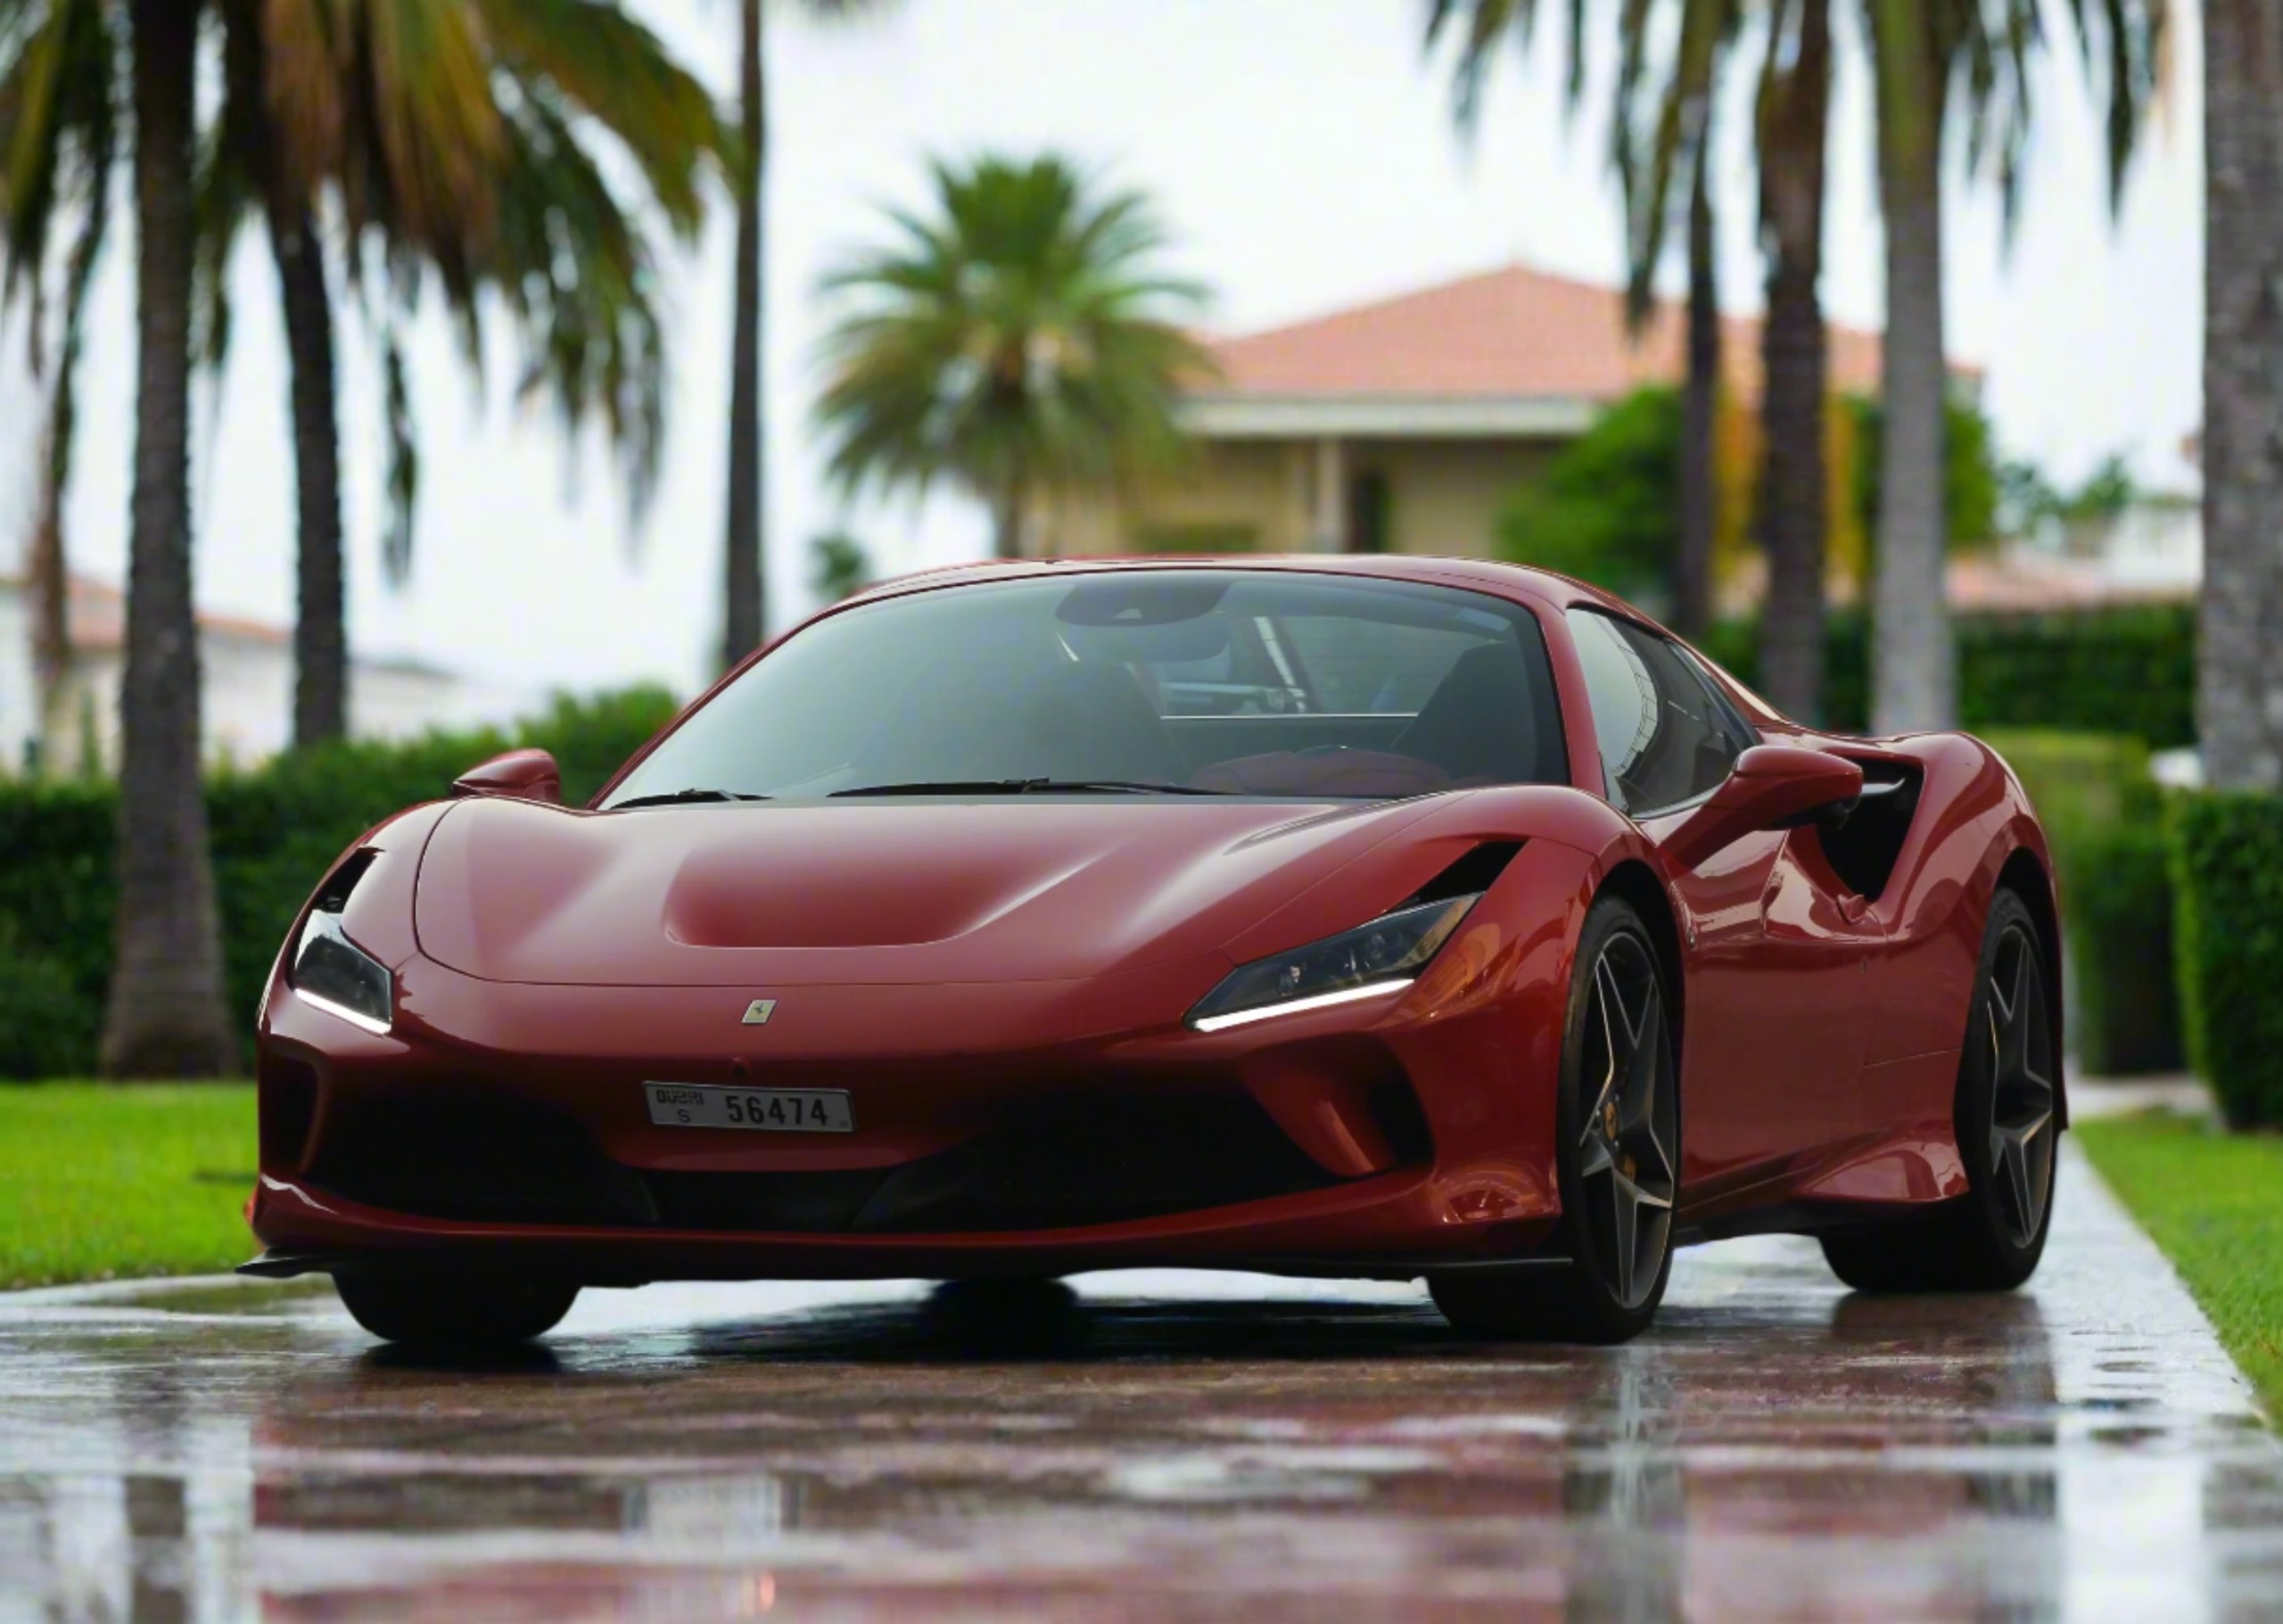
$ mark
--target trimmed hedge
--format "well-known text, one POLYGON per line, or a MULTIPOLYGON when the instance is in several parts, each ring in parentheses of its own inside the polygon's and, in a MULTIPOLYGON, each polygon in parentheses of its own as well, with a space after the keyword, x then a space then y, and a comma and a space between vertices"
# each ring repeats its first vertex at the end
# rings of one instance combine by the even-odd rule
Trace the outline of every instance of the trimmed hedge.
MULTIPOLYGON (((1955 621, 1960 666, 1960 721, 1968 730, 2053 730, 2130 735, 2155 750, 2195 743, 2196 614, 2191 605, 2162 605, 2034 615, 1964 615, 1955 621)), ((1868 726, 1870 646, 1867 622, 1859 612, 1842 611, 1827 621, 1826 721, 1837 730, 1861 731, 1868 726)), ((1704 640, 1704 651, 1749 685, 1758 681, 1758 630, 1753 621, 1720 623, 1704 640)))
POLYGON ((2238 793, 2201 793, 2174 796, 2168 824, 2173 878, 2179 898, 2177 960, 2190 1056, 2197 1072, 2210 1084, 2230 1125, 2240 1129, 2283 1126, 2283 796, 2238 793))
MULTIPOLYGON (((559 697, 549 712, 513 730, 433 734, 403 744, 343 742, 287 755, 251 771, 225 772, 210 782, 208 797, 229 1007, 243 1015, 250 1059, 251 1012, 286 929, 319 876, 353 839, 394 811, 441 796, 452 779, 477 762, 518 745, 549 748, 562 765, 566 799, 583 802, 673 714, 677 703, 663 688, 644 688, 581 702, 559 697)), ((0 782, 0 1078, 92 1075, 113 952, 115 786, 110 783, 0 782)))
POLYGON ((2070 986, 2069 1027, 2077 1060, 2093 1076, 2119 1076, 2177 1070, 2183 1057, 2179 998, 2171 974, 2173 904, 2160 790, 2149 774, 2148 746, 2136 738, 2090 734, 1993 732, 1985 736, 2021 778, 2047 831, 2057 871, 2070 986))

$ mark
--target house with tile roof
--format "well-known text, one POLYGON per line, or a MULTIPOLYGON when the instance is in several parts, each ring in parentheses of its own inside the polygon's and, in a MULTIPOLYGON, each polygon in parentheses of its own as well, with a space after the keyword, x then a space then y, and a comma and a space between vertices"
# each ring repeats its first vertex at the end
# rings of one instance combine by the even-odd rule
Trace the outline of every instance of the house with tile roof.
MULTIPOLYGON (((1518 265, 1266 332, 1213 342, 1220 376, 1188 397, 1182 416, 1199 449, 1186 468, 1139 491, 1074 493, 1039 515, 1032 528, 1041 549, 1067 556, 1186 551, 1386 551, 1465 556, 1489 555, 1504 502, 1610 407, 1644 385, 1677 383, 1684 372, 1685 309, 1670 301, 1657 305, 1637 337, 1628 329, 1621 292, 1518 265)), ((1831 378, 1836 392, 1875 394, 1880 383, 1880 337, 1834 326, 1829 334, 1831 378)), ((1760 323, 1753 317, 1724 320, 1730 390, 1748 402, 1760 393, 1760 323)))

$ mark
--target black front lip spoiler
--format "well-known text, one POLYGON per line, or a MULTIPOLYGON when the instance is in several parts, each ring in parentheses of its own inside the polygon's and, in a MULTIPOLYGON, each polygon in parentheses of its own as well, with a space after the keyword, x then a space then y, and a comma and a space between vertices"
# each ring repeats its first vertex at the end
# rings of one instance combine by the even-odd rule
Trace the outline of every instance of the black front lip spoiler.
MULTIPOLYGON (((1189 1263, 1176 1266, 1240 1272, 1262 1272, 1291 1278, 1405 1280, 1434 1274, 1485 1276, 1537 1274, 1564 1271, 1574 1265, 1568 1257, 1542 1255, 1514 1258, 1446 1260, 1380 1258, 1344 1260, 1300 1257, 1235 1258, 1207 1264, 1189 1263)), ((279 1251, 273 1249, 235 1268, 237 1275, 273 1281, 289 1280, 316 1274, 381 1270, 394 1266, 420 1267, 418 1261, 398 1262, 371 1254, 279 1251)))

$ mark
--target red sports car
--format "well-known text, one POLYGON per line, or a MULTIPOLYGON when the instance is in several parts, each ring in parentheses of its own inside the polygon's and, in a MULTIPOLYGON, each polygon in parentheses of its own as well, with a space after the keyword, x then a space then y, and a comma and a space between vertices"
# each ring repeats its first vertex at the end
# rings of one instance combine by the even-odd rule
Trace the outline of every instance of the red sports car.
POLYGON ((585 808, 563 807, 554 763, 533 751, 501 758, 369 833, 324 878, 280 958, 260 1016, 260 1274, 329 1272, 356 1319, 383 1339, 467 1344, 532 1338, 556 1323, 581 1289, 680 1278, 905 1277, 1002 1282, 1144 1264, 1426 1281, 1447 1317, 1473 1333, 1619 1341, 1651 1323, 1677 1245, 1775 1230, 1817 1234, 1838 1275, 1861 1290, 2007 1290, 2027 1278, 2043 1249, 2061 1125, 2056 903, 2045 840, 2019 783, 1990 748, 1957 734, 1867 740, 1824 735, 1785 719, 1624 603, 1567 580, 1490 563, 1331 556, 981 565, 888 584, 814 618, 695 703, 585 808))

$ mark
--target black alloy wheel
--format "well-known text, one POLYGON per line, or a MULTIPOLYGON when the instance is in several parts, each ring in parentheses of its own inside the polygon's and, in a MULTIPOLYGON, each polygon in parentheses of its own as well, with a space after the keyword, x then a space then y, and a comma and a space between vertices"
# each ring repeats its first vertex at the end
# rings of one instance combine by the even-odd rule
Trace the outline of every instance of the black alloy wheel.
POLYGON ((1650 1325, 1669 1282, 1680 1158, 1680 1110, 1668 996, 1657 952, 1636 911, 1620 899, 1606 896, 1597 903, 1582 934, 1570 999, 1557 1118, 1557 1163, 1563 1217, 1554 1245, 1567 1251, 1569 1267, 1554 1270, 1451 1274, 1429 1277, 1434 1300, 1456 1327, 1477 1334, 1604 1344, 1626 1341, 1650 1325))
POLYGON ((1584 1083, 1595 1092, 1578 1132, 1574 1154, 1596 1263, 1611 1301, 1636 1311, 1661 1291, 1677 1185, 1677 1114, 1662 993, 1653 952, 1641 935, 1626 931, 1611 936, 1595 965, 1587 1018, 1584 1083))
POLYGON ((2049 1227, 2057 1163, 2060 1070, 2048 985, 2049 960, 2037 920, 2015 892, 2001 889, 1993 900, 1968 1019, 1954 1107, 1954 1125, 1969 1190, 1925 1217, 1834 1232, 1822 1237, 1826 1258, 1843 1282, 1866 1292, 2012 1290, 2028 1280, 2040 1260, 2049 1227))
POLYGON ((1988 1175, 1997 1196, 2007 1241, 2016 1249, 2032 1246, 2041 1235, 2049 1209, 2057 1144, 2053 1041, 2040 952, 2028 925, 2010 921, 1999 936, 1974 1043, 1984 1044, 1990 1079, 1983 1136, 1988 1175))

